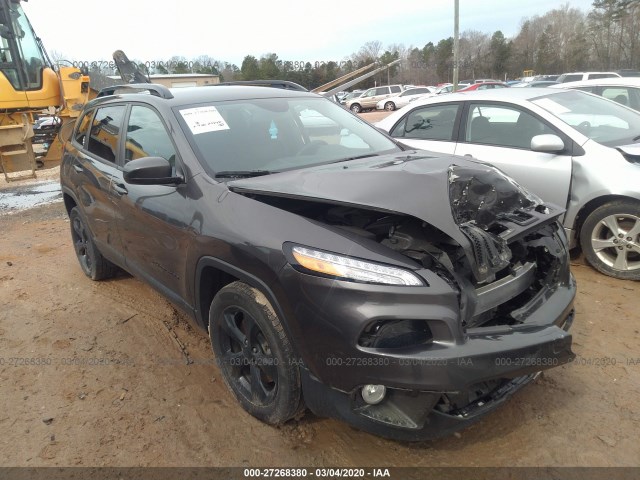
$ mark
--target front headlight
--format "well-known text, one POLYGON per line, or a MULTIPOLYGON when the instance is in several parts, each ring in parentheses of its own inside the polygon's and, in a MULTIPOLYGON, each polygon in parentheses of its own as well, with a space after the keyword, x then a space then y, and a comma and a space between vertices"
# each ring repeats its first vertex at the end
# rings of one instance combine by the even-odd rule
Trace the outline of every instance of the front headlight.
POLYGON ((417 286, 423 286, 424 282, 415 274, 407 270, 330 253, 299 246, 294 246, 290 252, 301 267, 306 270, 337 278, 359 282, 394 285, 417 286))

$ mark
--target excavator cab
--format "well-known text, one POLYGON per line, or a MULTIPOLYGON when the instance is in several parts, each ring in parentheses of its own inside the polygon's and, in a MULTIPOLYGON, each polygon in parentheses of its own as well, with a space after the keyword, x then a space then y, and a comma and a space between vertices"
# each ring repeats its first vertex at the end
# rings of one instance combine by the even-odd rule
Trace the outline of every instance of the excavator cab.
MULTIPOLYGON (((47 109, 61 119, 59 130, 69 132, 71 126, 82 110, 83 105, 92 97, 92 90, 98 83, 100 88, 118 83, 97 72, 91 73, 92 77, 72 66, 54 66, 48 56, 41 41, 35 33, 21 5, 21 0, 0 0, 0 170, 7 181, 34 177, 37 166, 55 165, 59 163, 62 152, 62 142, 57 128, 34 136, 33 125, 34 117, 47 109)), ((120 51, 115 51, 114 59, 124 82, 149 82, 143 73, 120 51)))
POLYGON ((39 39, 36 35, 18 0, 0 0, 0 91, 4 93, 0 97, 0 108, 13 110, 18 109, 40 109, 55 105, 61 105, 60 85, 58 77, 39 39))

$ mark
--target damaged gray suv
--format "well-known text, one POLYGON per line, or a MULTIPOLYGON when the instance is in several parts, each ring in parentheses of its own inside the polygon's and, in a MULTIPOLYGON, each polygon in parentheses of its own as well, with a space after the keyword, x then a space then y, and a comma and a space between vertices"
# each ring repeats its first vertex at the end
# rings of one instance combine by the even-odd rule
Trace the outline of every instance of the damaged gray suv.
POLYGON ((61 181, 75 249, 82 270, 94 281, 112 276, 119 267, 149 283, 192 316, 207 331, 225 383, 246 411, 269 424, 280 424, 299 414, 305 407, 317 415, 339 418, 363 430, 394 439, 419 440, 443 436, 479 420, 542 371, 572 361, 570 328, 576 286, 570 271, 565 233, 558 221, 564 210, 539 200, 495 168, 463 158, 407 149, 332 102, 302 90, 228 85, 171 91, 155 84, 110 90, 85 106, 62 158, 61 181))

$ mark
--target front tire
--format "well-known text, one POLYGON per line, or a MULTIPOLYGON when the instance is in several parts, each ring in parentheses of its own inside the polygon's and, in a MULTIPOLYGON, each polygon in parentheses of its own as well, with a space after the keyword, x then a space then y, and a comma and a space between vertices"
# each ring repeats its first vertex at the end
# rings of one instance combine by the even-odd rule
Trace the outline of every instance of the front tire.
POLYGON ((394 111, 395 109, 395 104, 392 102, 388 102, 384 105, 384 109, 387 111, 394 111))
POLYGON ((225 383, 246 411, 257 418, 269 424, 276 425, 283 423, 295 416, 301 405, 301 386, 300 373, 294 356, 292 347, 280 321, 270 303, 260 291, 242 282, 234 282, 219 290, 211 305, 209 316, 209 329, 211 344, 225 383))
POLYGON ((81 215, 78 207, 73 207, 69 213, 72 239, 77 258, 85 275, 95 281, 111 278, 115 275, 118 270, 116 266, 102 256, 97 248, 85 223, 81 215))
POLYGON ((362 112, 362 107, 358 104, 357 103, 351 105, 350 109, 353 113, 357 114, 361 112, 362 112))
POLYGON ((640 280, 640 204, 635 202, 622 200, 608 203, 596 209, 588 216, 583 225, 580 234, 580 242, 587 261, 598 271, 615 278, 631 280, 640 280))

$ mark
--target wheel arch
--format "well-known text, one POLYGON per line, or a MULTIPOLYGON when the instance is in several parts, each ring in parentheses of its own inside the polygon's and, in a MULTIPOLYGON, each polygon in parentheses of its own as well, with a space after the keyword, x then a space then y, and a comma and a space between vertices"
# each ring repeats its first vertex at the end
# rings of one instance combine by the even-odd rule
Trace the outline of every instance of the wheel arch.
MULTIPOLYGON (((582 207, 577 214, 573 223, 573 229, 575 233, 575 238, 580 239, 581 231, 585 221, 595 210, 606 204, 617 201, 628 201, 640 205, 640 200, 633 197, 622 195, 604 195, 595 198, 589 201, 584 205, 582 207)), ((580 245, 579 239, 578 241, 576 245, 580 245)))
POLYGON ((64 190, 63 188, 63 200, 66 212, 69 215, 72 209, 78 205, 78 203, 73 195, 65 188, 64 190))
POLYGON ((198 324, 208 331, 208 321, 209 309, 215 295, 225 286, 235 281, 241 281, 260 291, 269 301, 280 321, 292 346, 293 351, 297 354, 297 347, 282 306, 269 286, 263 281, 254 275, 238 268, 218 258, 206 256, 200 259, 196 268, 195 283, 195 317, 198 324))

